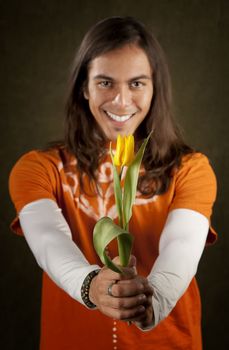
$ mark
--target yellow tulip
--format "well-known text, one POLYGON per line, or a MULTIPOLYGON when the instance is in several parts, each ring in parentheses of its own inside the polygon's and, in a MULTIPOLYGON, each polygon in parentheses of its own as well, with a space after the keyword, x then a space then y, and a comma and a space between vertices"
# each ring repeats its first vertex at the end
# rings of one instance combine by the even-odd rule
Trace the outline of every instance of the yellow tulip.
POLYGON ((124 166, 129 166, 132 161, 133 161, 134 157, 134 136, 132 135, 122 137, 121 135, 118 135, 117 141, 116 150, 114 158, 114 165, 123 167, 124 166))
POLYGON ((102 262, 109 268, 114 271, 122 274, 124 272, 121 267, 113 263, 107 253, 107 247, 111 241, 117 238, 120 261, 121 266, 127 266, 129 261, 133 242, 133 237, 129 232, 129 223, 132 216, 132 209, 136 196, 137 186, 140 167, 146 146, 152 133, 152 131, 144 141, 138 151, 136 157, 134 154, 134 139, 133 135, 122 137, 118 135, 116 147, 116 152, 114 157, 112 150, 112 143, 110 143, 110 153, 113 164, 113 179, 115 200, 119 222, 118 226, 108 217, 101 218, 95 225, 93 233, 93 240, 95 249, 102 262), (122 172, 125 165, 128 166, 125 178, 122 181, 122 172), (121 168, 117 170, 116 166, 121 168))

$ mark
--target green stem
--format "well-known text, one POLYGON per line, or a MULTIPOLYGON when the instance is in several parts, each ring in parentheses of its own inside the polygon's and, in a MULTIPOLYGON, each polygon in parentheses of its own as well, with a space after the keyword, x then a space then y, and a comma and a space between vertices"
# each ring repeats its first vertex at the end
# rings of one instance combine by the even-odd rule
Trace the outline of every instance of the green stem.
POLYGON ((119 176, 120 183, 121 183, 121 179, 124 167, 123 165, 121 168, 121 170, 119 176))
POLYGON ((121 266, 126 266, 127 264, 125 256, 126 256, 125 250, 124 243, 122 239, 123 238, 119 236, 118 238, 117 236, 118 245, 118 249, 120 261, 121 266))
MULTIPOLYGON (((125 252, 124 243, 122 239, 123 238, 119 236, 117 239, 118 243, 118 249, 120 261, 121 266, 125 266, 126 265, 125 252)), ((119 223, 120 227, 124 228, 123 227, 123 197, 122 200, 122 216, 119 221, 120 221, 119 223)), ((122 175, 124 167, 125 166, 122 166, 119 175, 120 186, 121 188, 121 183, 122 175)))
MULTIPOLYGON (((122 229, 123 227, 123 210, 122 208, 121 216, 119 219, 119 224, 122 229)), ((121 185, 121 179, 124 167, 122 166, 120 171, 119 178, 120 184, 120 188, 122 188, 121 185)), ((123 193, 121 193, 121 200, 122 206, 123 208, 123 193)), ((122 249, 121 247, 120 249, 122 249)), ((119 244, 120 246, 120 243, 119 244)))

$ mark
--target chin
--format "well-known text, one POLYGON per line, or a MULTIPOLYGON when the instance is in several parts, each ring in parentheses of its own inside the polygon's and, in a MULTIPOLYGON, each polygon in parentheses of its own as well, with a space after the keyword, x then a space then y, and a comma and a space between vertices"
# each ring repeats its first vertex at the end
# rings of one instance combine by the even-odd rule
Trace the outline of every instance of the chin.
POLYGON ((117 138, 119 134, 122 136, 124 136, 133 135, 136 129, 136 128, 130 130, 129 128, 115 128, 112 130, 104 130, 104 132, 107 138, 111 141, 116 141, 117 138))

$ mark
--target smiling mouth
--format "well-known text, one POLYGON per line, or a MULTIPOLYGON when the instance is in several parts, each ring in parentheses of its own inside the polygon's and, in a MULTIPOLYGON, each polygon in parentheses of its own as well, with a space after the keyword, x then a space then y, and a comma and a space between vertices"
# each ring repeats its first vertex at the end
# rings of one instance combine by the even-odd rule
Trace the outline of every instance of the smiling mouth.
POLYGON ((119 116, 121 115, 117 115, 107 111, 104 111, 109 118, 115 121, 119 122, 123 123, 121 122, 126 122, 128 120, 133 116, 134 116, 135 113, 123 115, 119 116))

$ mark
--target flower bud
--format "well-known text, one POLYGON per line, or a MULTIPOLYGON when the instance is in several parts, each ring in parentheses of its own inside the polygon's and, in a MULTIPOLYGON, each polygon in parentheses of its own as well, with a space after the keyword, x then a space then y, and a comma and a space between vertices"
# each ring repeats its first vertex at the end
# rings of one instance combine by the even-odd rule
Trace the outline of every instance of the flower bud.
POLYGON ((116 150, 114 158, 114 165, 117 166, 129 166, 133 160, 135 155, 134 154, 134 136, 132 135, 122 137, 121 135, 118 135, 116 147, 116 150))

